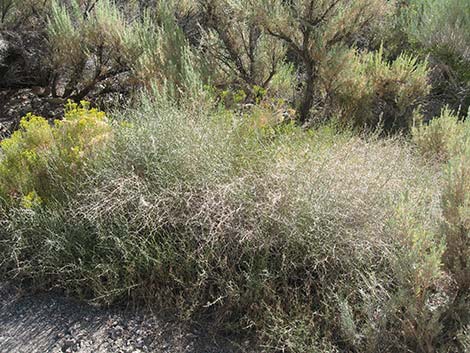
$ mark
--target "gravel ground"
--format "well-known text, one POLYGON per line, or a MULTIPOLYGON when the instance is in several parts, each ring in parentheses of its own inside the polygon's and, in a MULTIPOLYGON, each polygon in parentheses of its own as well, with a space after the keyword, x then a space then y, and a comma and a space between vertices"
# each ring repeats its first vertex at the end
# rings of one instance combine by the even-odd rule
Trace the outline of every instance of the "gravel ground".
POLYGON ((191 327, 150 313, 134 312, 116 309, 101 309, 52 293, 23 295, 13 286, 6 284, 0 284, 0 352, 31 353, 58 352, 105 353, 131 352, 216 353, 254 352, 248 350, 249 342, 239 345, 226 338, 212 336, 204 329, 191 327))

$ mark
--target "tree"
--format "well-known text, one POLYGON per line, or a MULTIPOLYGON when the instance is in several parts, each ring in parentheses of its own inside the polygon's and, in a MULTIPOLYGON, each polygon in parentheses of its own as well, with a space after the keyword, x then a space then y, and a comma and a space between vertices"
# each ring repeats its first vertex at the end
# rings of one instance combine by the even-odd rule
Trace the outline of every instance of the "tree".
POLYGON ((180 96, 192 85, 202 85, 199 75, 199 65, 174 17, 175 8, 173 2, 159 2, 155 8, 140 8, 131 2, 120 5, 112 0, 104 0, 82 3, 78 0, 72 0, 69 6, 55 0, 47 29, 52 61, 55 73, 51 85, 53 95, 74 100, 78 102, 92 93, 99 95, 102 91, 120 93, 121 85, 114 82, 122 78, 123 86, 144 87, 148 88, 155 86, 171 90, 173 95, 180 96))
POLYGON ((301 122, 307 121, 314 102, 315 90, 315 85, 318 78, 318 70, 327 53, 331 51, 337 45, 352 45, 360 33, 375 21, 381 18, 391 5, 387 1, 381 0, 268 0, 252 1, 257 4, 258 16, 266 32, 273 37, 278 39, 285 43, 296 55, 303 68, 302 95, 298 104, 298 114, 301 122))
POLYGON ((284 60, 285 52, 283 43, 276 39, 267 35, 263 30, 254 12, 255 7, 248 0, 199 0, 200 9, 202 16, 204 31, 203 49, 208 56, 209 61, 213 62, 220 71, 221 85, 240 86, 249 94, 255 86, 266 88, 278 70, 279 66, 284 60))

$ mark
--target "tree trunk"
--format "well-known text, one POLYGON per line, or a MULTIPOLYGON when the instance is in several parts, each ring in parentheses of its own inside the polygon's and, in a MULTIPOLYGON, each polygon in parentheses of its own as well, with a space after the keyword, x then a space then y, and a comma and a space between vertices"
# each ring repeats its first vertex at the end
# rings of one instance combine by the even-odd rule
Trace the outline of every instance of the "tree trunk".
POLYGON ((299 111, 299 118, 301 123, 305 123, 308 120, 313 103, 314 94, 315 76, 315 71, 313 63, 308 63, 306 69, 306 79, 303 91, 302 99, 300 103, 298 111, 299 111))

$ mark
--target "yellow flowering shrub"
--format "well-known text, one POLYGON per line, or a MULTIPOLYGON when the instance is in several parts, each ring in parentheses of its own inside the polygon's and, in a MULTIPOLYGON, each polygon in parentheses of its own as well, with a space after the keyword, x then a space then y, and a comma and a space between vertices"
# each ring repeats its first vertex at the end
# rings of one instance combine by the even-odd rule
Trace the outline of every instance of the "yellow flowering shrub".
POLYGON ((0 143, 0 197, 9 202, 16 202, 28 208, 41 203, 53 196, 56 183, 54 179, 73 183, 74 178, 78 176, 88 162, 94 160, 98 152, 103 150, 110 138, 112 129, 104 113, 96 109, 91 109, 88 102, 77 104, 70 101, 65 105, 65 116, 63 120, 55 120, 52 125, 43 117, 27 114, 21 121, 19 130, 0 143))
POLYGON ((58 152, 62 160, 73 166, 86 162, 88 158, 92 158, 95 153, 100 150, 109 138, 111 133, 111 127, 108 122, 105 113, 95 109, 91 109, 88 102, 82 101, 79 105, 69 101, 65 108, 65 116, 64 120, 55 120, 53 129, 54 138, 59 148, 58 152))
POLYGON ((21 204, 22 207, 27 209, 31 209, 41 205, 42 201, 35 191, 33 191, 22 197, 21 204))

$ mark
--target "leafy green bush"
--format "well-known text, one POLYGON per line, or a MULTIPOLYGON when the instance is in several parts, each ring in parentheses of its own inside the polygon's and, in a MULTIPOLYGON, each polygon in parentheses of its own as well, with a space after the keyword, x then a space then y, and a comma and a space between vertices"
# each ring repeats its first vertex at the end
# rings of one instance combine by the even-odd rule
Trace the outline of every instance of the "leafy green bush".
POLYGON ((61 185, 72 184, 75 178, 79 178, 81 170, 107 142, 111 135, 111 128, 106 119, 104 113, 94 109, 90 109, 88 103, 82 102, 80 106, 70 101, 66 107, 64 120, 56 120, 52 126, 46 119, 30 114, 21 120, 20 129, 10 137, 0 142, 0 196, 10 202, 19 201, 25 205, 29 205, 46 201, 53 201, 53 197, 60 197, 57 192, 61 185))
POLYGON ((428 68, 426 63, 420 62, 414 57, 403 54, 390 63, 384 60, 381 50, 369 53, 360 53, 354 50, 350 51, 339 48, 330 53, 330 57, 321 68, 319 76, 332 110, 345 124, 360 128, 383 128, 386 132, 407 131, 413 125, 417 109, 429 92, 430 88, 428 81, 428 68))

